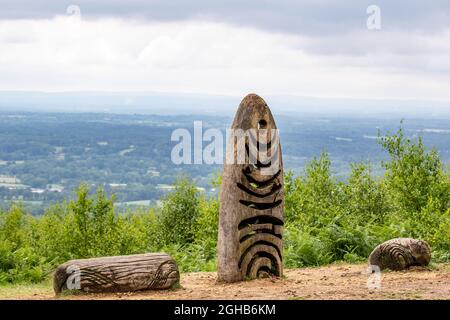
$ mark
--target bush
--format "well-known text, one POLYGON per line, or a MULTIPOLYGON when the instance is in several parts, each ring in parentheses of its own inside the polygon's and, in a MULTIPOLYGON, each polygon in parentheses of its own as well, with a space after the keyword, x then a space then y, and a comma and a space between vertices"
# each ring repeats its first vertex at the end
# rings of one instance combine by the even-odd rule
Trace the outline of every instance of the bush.
POLYGON ((45 278, 51 269, 51 266, 47 263, 45 258, 38 254, 35 248, 35 243, 32 236, 32 217, 24 213, 22 208, 13 205, 8 212, 0 212, 0 283, 5 282, 20 282, 25 281, 38 282, 45 278))
POLYGON ((162 209, 158 216, 158 225, 159 243, 164 246, 174 244, 183 245, 193 243, 196 229, 196 224, 199 214, 199 193, 195 185, 186 178, 182 177, 176 182, 174 191, 170 193, 162 199, 162 209))
POLYGON ((311 235, 310 233, 302 231, 296 228, 288 228, 285 229, 284 240, 284 263, 286 267, 291 268, 310 266, 318 266, 332 262, 332 255, 328 250, 326 244, 318 238, 311 235))
POLYGON ((405 137, 401 127, 396 134, 380 138, 381 146, 390 154, 390 160, 383 164, 386 170, 385 179, 388 188, 389 194, 400 210, 407 214, 418 214, 427 205, 430 198, 434 198, 439 207, 440 212, 448 209, 450 205, 450 183, 449 176, 444 173, 443 164, 436 150, 427 151, 424 145, 421 136, 415 144, 411 139, 405 137))

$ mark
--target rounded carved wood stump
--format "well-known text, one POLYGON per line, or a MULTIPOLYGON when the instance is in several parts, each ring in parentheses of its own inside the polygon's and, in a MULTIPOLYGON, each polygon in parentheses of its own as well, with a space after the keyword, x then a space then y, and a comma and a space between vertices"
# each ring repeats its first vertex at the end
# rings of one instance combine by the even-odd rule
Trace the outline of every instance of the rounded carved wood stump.
POLYGON ((168 289, 173 287, 179 283, 180 276, 176 262, 168 255, 164 253, 149 253, 135 255, 103 257, 87 259, 71 260, 59 266, 54 273, 54 290, 57 295, 65 290, 75 290, 89 292, 128 292, 144 290, 163 289, 168 289))
POLYGON ((389 269, 397 271, 406 269, 412 266, 427 266, 431 259, 431 250, 427 242, 410 238, 397 238, 385 242, 377 246, 369 256, 369 265, 378 266, 380 270, 389 269))
POLYGON ((283 167, 278 132, 275 122, 269 108, 264 100, 256 94, 249 94, 241 102, 232 125, 232 134, 227 147, 227 154, 222 181, 219 223, 218 254, 218 281, 233 282, 271 276, 282 276, 283 270, 282 256, 283 212, 284 201, 283 190, 283 167))

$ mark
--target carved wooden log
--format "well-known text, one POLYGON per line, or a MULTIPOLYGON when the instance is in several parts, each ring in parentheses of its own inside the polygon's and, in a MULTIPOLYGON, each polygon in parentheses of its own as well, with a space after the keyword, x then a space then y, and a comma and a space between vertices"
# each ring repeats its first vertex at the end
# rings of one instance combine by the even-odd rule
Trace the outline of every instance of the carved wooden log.
POLYGON ((428 265, 431 259, 431 251, 427 242, 410 238, 397 238, 385 242, 377 246, 369 256, 369 264, 377 266, 382 270, 384 269, 399 270, 403 270, 413 266, 424 266, 428 265))
POLYGON ((232 125, 231 137, 228 143, 221 190, 221 204, 219 221, 218 256, 218 280, 228 282, 241 281, 245 279, 252 279, 271 275, 282 276, 283 270, 282 258, 283 210, 284 203, 283 190, 283 171, 281 151, 277 127, 269 108, 264 100, 255 94, 249 94, 241 102, 232 125))
POLYGON ((176 262, 168 255, 164 253, 150 253, 134 255, 105 257, 88 259, 72 260, 60 265, 54 273, 54 290, 57 295, 64 290, 79 290, 87 292, 127 292, 143 290, 160 289, 168 289, 179 283, 179 272, 176 262))

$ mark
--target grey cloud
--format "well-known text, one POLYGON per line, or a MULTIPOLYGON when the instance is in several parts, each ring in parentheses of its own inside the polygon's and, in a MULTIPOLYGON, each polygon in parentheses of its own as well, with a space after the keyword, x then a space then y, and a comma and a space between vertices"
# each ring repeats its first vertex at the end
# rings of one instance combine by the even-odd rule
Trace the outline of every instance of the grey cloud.
POLYGON ((1 2, 0 18, 7 19, 34 18, 50 18, 56 15, 65 14, 67 7, 72 4, 80 6, 83 17, 88 18, 111 16, 143 19, 153 21, 173 21, 189 19, 202 19, 237 24, 277 32, 312 35, 317 34, 335 34, 365 28, 366 18, 366 8, 373 3, 380 6, 382 10, 383 28, 394 29, 419 30, 427 32, 433 32, 450 27, 450 2, 446 0, 438 0, 431 2, 418 0, 414 1, 365 0, 359 1, 344 0, 340 1, 334 0, 308 0, 304 1, 286 0, 232 0, 222 1, 200 0, 132 0, 128 1, 118 0, 80 0, 76 1, 44 0, 5 0, 1 2))
MULTIPOLYGON (((250 27, 265 31, 302 36, 308 39, 299 43, 292 42, 292 47, 316 55, 334 55, 354 57, 363 57, 375 52, 391 53, 398 56, 429 56, 440 52, 438 48, 431 47, 421 39, 417 44, 415 37, 410 37, 413 33, 434 36, 450 28, 450 0, 438 0, 431 2, 416 0, 360 0, 356 1, 346 0, 227 0, 107 0, 71 0, 67 1, 55 0, 1 0, 0 19, 43 19, 65 14, 69 5, 76 5, 80 7, 83 19, 94 19, 102 17, 116 17, 158 22, 171 22, 191 19, 226 23, 239 26, 250 27), (369 32, 366 27, 367 14, 365 9, 372 3, 381 7, 382 31, 369 32)), ((384 61, 383 65, 389 65, 389 61, 384 61)))

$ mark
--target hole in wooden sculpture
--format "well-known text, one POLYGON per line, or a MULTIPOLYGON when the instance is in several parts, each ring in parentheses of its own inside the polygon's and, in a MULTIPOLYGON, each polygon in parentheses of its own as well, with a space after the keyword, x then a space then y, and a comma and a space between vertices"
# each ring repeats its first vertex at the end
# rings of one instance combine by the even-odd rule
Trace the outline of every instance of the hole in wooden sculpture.
POLYGON ((260 203, 246 200, 239 200, 240 203, 250 208, 253 208, 259 210, 264 210, 271 209, 276 207, 282 203, 282 200, 277 200, 273 202, 264 203, 260 203))
POLYGON ((256 277, 260 278, 261 277, 267 277, 273 275, 279 276, 281 274, 279 265, 275 257, 273 257, 269 252, 261 251, 255 254, 247 267, 247 270, 245 270, 246 276, 250 276, 255 265, 259 261, 267 261, 267 264, 263 265, 255 266, 259 269, 256 272, 256 277))
POLYGON ((260 235, 269 234, 276 237, 281 240, 282 238, 283 226, 271 224, 272 223, 267 223, 263 224, 250 224, 243 228, 239 230, 238 237, 240 243, 244 243, 249 239, 253 237, 257 237, 260 235))
MULTIPOLYGON (((280 261, 282 261, 282 257, 280 249, 276 245, 272 243, 267 241, 262 240, 256 242, 246 249, 241 255, 238 265, 240 269, 242 265, 242 263, 245 257, 250 251, 254 247, 259 245, 263 245, 267 247, 273 248, 277 254, 280 261)), ((267 251, 263 250, 257 251, 257 255, 266 254, 270 259, 274 261, 276 266, 278 264, 277 261, 276 257, 267 251)), ((252 257, 253 260, 256 255, 256 254, 252 257)), ((251 262, 248 264, 251 265, 251 262)))
POLYGON ((272 160, 267 162, 268 163, 263 163, 258 160, 257 160, 256 164, 253 165, 258 169, 265 168, 270 168, 272 165, 272 160))
MULTIPOLYGON (((256 170, 262 168, 267 168, 271 166, 273 161, 274 158, 277 159, 274 157, 271 157, 269 162, 268 160, 267 163, 263 163, 256 159, 256 163, 253 163, 251 164, 256 170)), ((247 144, 245 144, 245 146, 247 154, 248 162, 250 162, 250 156, 249 145, 247 144)), ((254 157, 253 161, 257 157, 254 157)), ((256 152, 259 152, 259 149, 257 149, 258 151, 256 152)))
POLYGON ((240 222, 239 226, 238 224, 238 229, 240 230, 250 225, 259 224, 267 224, 278 225, 283 226, 284 225, 283 221, 273 216, 266 215, 262 215, 260 216, 254 217, 246 219, 240 222))
POLYGON ((283 226, 279 224, 280 222, 276 218, 270 219, 273 217, 266 216, 261 217, 257 217, 245 220, 238 226, 239 234, 238 238, 240 243, 244 243, 247 240, 255 236, 260 235, 269 234, 278 238, 278 239, 282 239, 283 226))
POLYGON ((260 181, 257 180, 251 176, 251 171, 250 167, 245 167, 247 168, 243 169, 243 173, 246 178, 250 184, 254 184, 256 187, 257 188, 262 188, 267 186, 271 183, 280 175, 281 171, 282 170, 278 170, 273 176, 266 180, 260 181))
POLYGON ((257 254, 258 259, 259 258, 267 258, 271 260, 271 264, 272 264, 271 268, 267 268, 270 273, 275 273, 279 271, 279 266, 275 258, 270 253, 263 251, 262 251, 257 254))
POLYGON ((266 233, 271 234, 279 238, 280 239, 282 239, 282 236, 274 233, 273 229, 257 229, 259 230, 255 230, 248 234, 244 236, 239 240, 240 242, 241 243, 252 237, 256 234, 261 233, 266 233))
POLYGON ((254 145, 256 145, 256 149, 259 151, 260 150, 260 146, 265 146, 266 150, 270 150, 271 148, 271 140, 270 140, 265 144, 264 144, 256 139, 253 134, 250 133, 249 136, 250 140, 245 140, 247 145, 249 141, 254 145))
POLYGON ((267 126, 267 121, 263 119, 259 121, 258 124, 258 129, 265 129, 267 126))
POLYGON ((270 167, 274 163, 278 160, 279 152, 275 152, 272 156, 272 152, 277 150, 272 150, 271 141, 268 141, 265 145, 259 141, 258 142, 254 136, 251 133, 245 143, 246 156, 250 164, 250 151, 249 143, 256 146, 256 151, 257 153, 255 156, 252 152, 252 157, 253 157, 252 161, 253 163, 256 159, 256 163, 251 165, 257 169, 270 167), (265 154, 265 159, 264 163, 260 161, 259 157, 265 154), (264 146, 264 151, 261 151, 261 146, 264 146), (264 152, 261 155, 260 152, 264 152))
POLYGON ((268 278, 269 278, 271 274, 275 274, 267 267, 263 267, 259 269, 257 274, 257 278, 261 279, 268 278))
MULTIPOLYGON (((250 195, 260 198, 264 198, 272 195, 278 192, 279 192, 282 187, 281 184, 273 184, 271 190, 270 188, 269 192, 262 194, 260 194, 248 188, 244 185, 240 183, 237 183, 238 188, 250 195)), ((256 186, 252 185, 250 186, 254 187, 256 186)))

